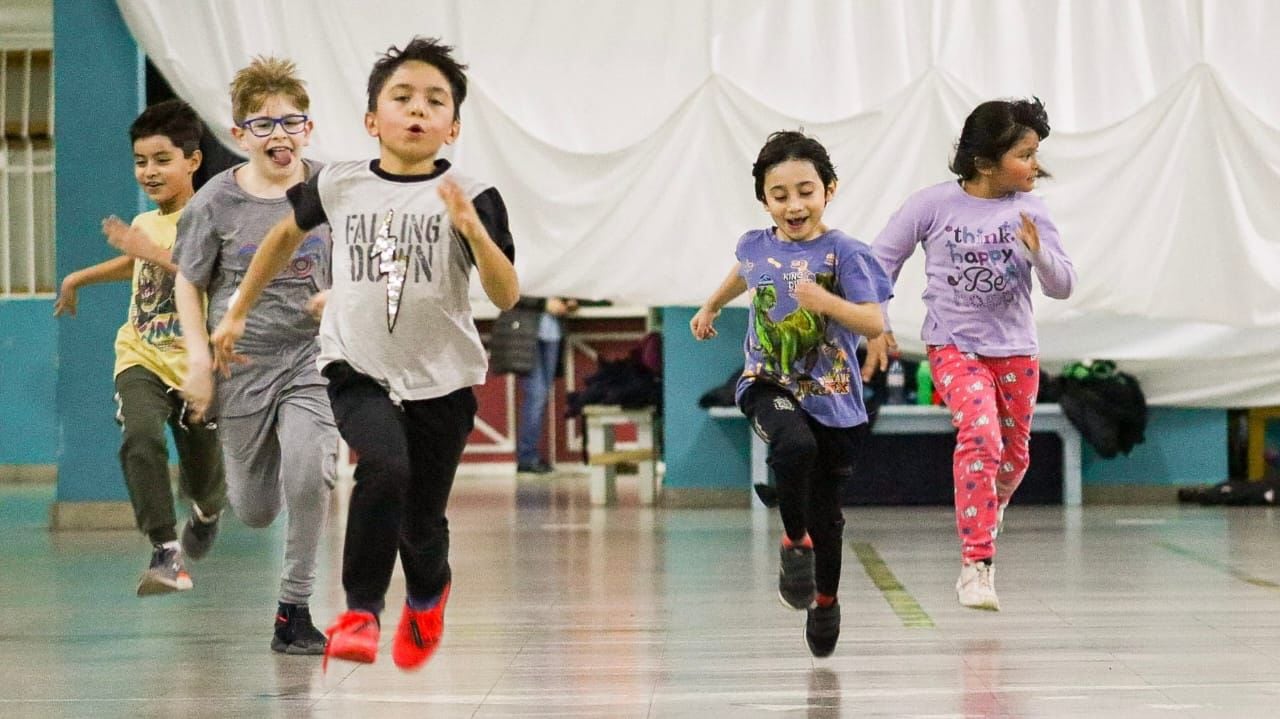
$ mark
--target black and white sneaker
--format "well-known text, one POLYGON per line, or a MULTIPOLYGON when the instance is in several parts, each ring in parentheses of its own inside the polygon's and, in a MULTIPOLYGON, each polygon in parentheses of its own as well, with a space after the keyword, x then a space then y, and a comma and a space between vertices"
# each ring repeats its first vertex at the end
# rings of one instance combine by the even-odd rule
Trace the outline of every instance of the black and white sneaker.
POLYGON ((184 565, 181 548, 173 546, 155 545, 148 569, 144 571, 137 588, 137 595, 141 597, 189 590, 193 588, 193 583, 184 565))
POLYGON ((816 594, 813 544, 807 533, 800 541, 794 543, 784 534, 780 550, 779 581, 779 597, 785 606, 798 610, 806 609, 814 601, 816 594))

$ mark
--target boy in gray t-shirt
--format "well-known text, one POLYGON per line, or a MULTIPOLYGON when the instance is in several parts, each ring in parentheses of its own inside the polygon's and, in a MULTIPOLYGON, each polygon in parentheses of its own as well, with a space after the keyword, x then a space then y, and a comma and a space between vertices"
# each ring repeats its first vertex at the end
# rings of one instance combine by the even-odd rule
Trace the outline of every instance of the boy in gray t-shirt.
POLYGON ((270 232, 211 341, 220 365, 237 361, 236 342, 247 333, 246 315, 271 278, 285 266, 310 229, 327 220, 335 228, 334 288, 322 322, 320 358, 339 431, 359 456, 349 508, 343 560, 343 583, 348 609, 329 630, 327 656, 367 663, 375 662, 380 638, 379 619, 398 553, 404 571, 407 597, 393 643, 392 658, 398 667, 412 671, 428 660, 439 644, 452 577, 448 559, 449 537, 446 510, 454 476, 474 420, 476 401, 471 386, 484 382, 487 360, 471 314, 468 288, 473 267, 488 298, 501 309, 514 306, 519 293, 505 206, 496 189, 461 175, 436 154, 457 138, 460 127, 458 109, 466 95, 465 69, 439 41, 416 38, 403 49, 392 48, 376 62, 368 83, 369 107, 364 124, 381 146, 377 161, 333 163, 288 194, 295 211, 270 232))
POLYGON ((243 347, 248 360, 228 369, 214 381, 206 329, 221 321, 266 232, 291 210, 285 190, 317 174, 319 165, 300 158, 311 132, 307 95, 290 62, 259 57, 237 74, 232 86, 235 137, 250 160, 213 177, 192 200, 179 225, 174 257, 180 271, 177 282, 179 309, 187 333, 190 366, 183 390, 196 412, 218 418, 230 503, 237 517, 251 527, 268 527, 283 507, 289 509, 284 561, 272 649, 287 654, 322 654, 326 640, 312 622, 309 607, 316 570, 316 555, 336 474, 337 432, 322 376, 316 368, 318 322, 308 308, 331 284, 331 243, 327 224, 312 229, 286 267, 266 287, 261 308, 246 330, 243 347))

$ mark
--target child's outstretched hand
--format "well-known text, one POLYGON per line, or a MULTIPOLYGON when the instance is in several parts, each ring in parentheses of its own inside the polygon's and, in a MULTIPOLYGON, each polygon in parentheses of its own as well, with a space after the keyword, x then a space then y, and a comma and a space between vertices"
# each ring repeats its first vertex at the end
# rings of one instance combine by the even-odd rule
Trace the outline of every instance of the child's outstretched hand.
POLYGON ((717 332, 714 327, 714 320, 719 316, 719 311, 710 309, 706 307, 701 307, 690 321, 690 328, 693 335, 697 340, 705 340, 717 336, 717 332))
POLYGON ((67 315, 75 318, 77 310, 77 286, 72 275, 68 275, 61 284, 59 293, 55 301, 53 313, 55 317, 63 315, 67 315))
POLYGON ((126 223, 117 216, 112 215, 102 220, 102 230, 107 239, 108 243, 125 254, 145 259, 148 251, 153 244, 143 231, 126 223))
POLYGON ((461 189, 453 180, 447 178, 442 180, 438 188, 438 194, 444 202, 452 225, 469 241, 478 234, 477 228, 483 228, 477 212, 471 199, 464 194, 461 189))
POLYGON ((1032 218, 1026 213, 1022 211, 1021 216, 1022 221, 1016 232, 1017 237, 1027 248, 1030 252, 1037 253, 1040 249, 1040 242, 1038 234, 1038 230, 1032 218))

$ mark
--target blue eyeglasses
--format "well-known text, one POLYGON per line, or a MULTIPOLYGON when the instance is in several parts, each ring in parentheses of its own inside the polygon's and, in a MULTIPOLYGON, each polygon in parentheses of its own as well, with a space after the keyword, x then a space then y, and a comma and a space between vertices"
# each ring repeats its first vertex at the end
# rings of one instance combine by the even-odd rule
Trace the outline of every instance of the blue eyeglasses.
POLYGON ((298 134, 304 131, 309 118, 307 114, 298 114, 291 114, 275 118, 265 116, 248 119, 240 123, 240 127, 247 130, 256 137, 267 137, 272 134, 276 125, 280 125, 287 134, 298 134))

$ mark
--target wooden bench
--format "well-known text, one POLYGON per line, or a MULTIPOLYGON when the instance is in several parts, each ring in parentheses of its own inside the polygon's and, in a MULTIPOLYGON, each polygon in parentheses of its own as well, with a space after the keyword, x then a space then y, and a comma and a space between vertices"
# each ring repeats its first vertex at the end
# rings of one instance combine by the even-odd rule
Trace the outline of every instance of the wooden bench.
POLYGON ((585 461, 589 469, 589 490, 591 505, 602 506, 616 503, 616 484, 617 468, 620 463, 636 463, 638 468, 637 482, 640 505, 655 505, 659 491, 659 474, 656 467, 657 457, 654 441, 654 423, 656 411, 653 407, 626 409, 617 405, 585 405, 582 411, 586 444, 585 461), (634 426, 636 434, 635 448, 617 449, 616 428, 626 425, 634 426))
MULTIPOLYGON (((1080 506, 1082 497, 1082 436, 1062 412, 1058 404, 1037 404, 1032 425, 1032 432, 1054 432, 1061 438, 1063 449, 1063 505, 1080 506)), ((914 405, 882 405, 873 428, 873 434, 941 434, 954 433, 950 415, 945 407, 914 405)), ((751 483, 768 483, 767 446, 752 430, 751 435, 751 483)), ((725 419, 747 419, 737 407, 715 407, 708 410, 709 417, 725 419)))

